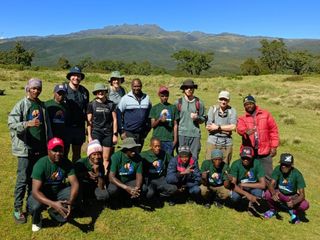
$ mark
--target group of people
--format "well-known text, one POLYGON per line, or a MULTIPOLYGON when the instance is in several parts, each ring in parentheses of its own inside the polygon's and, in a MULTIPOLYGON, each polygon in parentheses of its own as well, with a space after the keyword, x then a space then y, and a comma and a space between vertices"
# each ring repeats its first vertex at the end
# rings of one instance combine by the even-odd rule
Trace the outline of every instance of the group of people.
POLYGON ((257 105, 254 97, 250 95, 246 96, 243 101, 245 112, 243 116, 238 117, 235 109, 230 106, 230 92, 220 91, 217 104, 210 106, 206 115, 204 102, 193 94, 198 87, 191 78, 186 80, 181 84, 182 97, 176 100, 174 104, 169 104, 169 89, 162 85, 157 92, 161 102, 152 106, 149 96, 142 91, 142 81, 137 78, 131 81, 131 91, 127 92, 121 85, 125 80, 118 71, 112 71, 108 86, 103 83, 96 83, 93 91, 94 99, 89 102, 89 91, 80 84, 85 77, 80 68, 72 67, 66 77, 68 82, 55 85, 53 99, 44 102, 39 99, 42 89, 42 80, 34 78, 29 80, 25 88, 26 96, 14 106, 8 117, 8 123, 12 140, 12 153, 18 158, 17 177, 14 194, 14 218, 17 223, 26 223, 26 217, 23 211, 23 200, 27 191, 27 210, 32 216, 32 231, 41 230, 41 212, 47 208, 51 217, 60 222, 66 222, 75 207, 85 204, 92 198, 104 203, 118 204, 119 200, 137 202, 144 201, 151 204, 162 198, 167 199, 170 205, 175 205, 179 199, 190 199, 209 208, 213 204, 220 208, 228 201, 235 206, 245 198, 248 203, 248 209, 255 209, 262 199, 267 201, 269 208, 264 214, 265 219, 276 216, 281 208, 290 212, 292 223, 299 223, 299 215, 309 208, 304 192, 305 184, 303 176, 293 165, 294 157, 289 153, 280 154, 280 165, 273 169, 272 158, 276 155, 279 139, 277 124, 271 114, 257 105), (240 159, 231 163, 233 147, 232 134, 235 130, 242 138, 240 159), (199 167, 199 155, 201 148, 201 124, 205 124, 208 135, 206 150, 206 158, 199 167), (151 129, 153 129, 149 150, 142 151, 144 141, 151 129), (87 156, 81 159, 81 146, 86 140, 86 132, 88 141, 87 156), (120 151, 115 151, 115 146, 121 138, 120 151), (68 160, 70 148, 72 152, 72 162, 68 160))

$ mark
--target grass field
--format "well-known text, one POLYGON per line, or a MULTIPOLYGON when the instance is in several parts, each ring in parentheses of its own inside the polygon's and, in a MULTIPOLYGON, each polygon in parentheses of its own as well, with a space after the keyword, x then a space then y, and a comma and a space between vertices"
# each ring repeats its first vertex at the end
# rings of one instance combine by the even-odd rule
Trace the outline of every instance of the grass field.
MULTIPOLYGON (((66 72, 40 71, 35 72, 27 71, 12 71, 0 69, 0 89, 5 89, 6 95, 0 97, 1 104, 0 109, 1 152, 0 157, 0 204, 2 208, 0 214, 0 239, 170 239, 292 239, 320 239, 320 228, 318 223, 320 219, 319 164, 320 149, 319 144, 320 134, 318 130, 320 125, 320 85, 319 76, 311 76, 299 81, 295 81, 283 75, 272 75, 251 77, 225 78, 204 78, 194 79, 199 86, 195 93, 199 97, 204 100, 207 108, 216 102, 217 96, 220 90, 225 89, 231 92, 231 105, 235 107, 239 115, 243 113, 242 98, 249 93, 253 94, 256 98, 257 104, 271 112, 277 121, 280 133, 281 145, 278 150, 278 154, 274 160, 274 165, 278 163, 280 152, 291 152, 295 158, 295 166, 303 172, 307 184, 306 197, 311 206, 307 213, 307 218, 311 221, 297 225, 288 224, 289 214, 281 213, 284 218, 282 221, 273 219, 267 221, 251 217, 245 212, 238 212, 229 208, 219 209, 213 207, 208 210, 201 206, 193 204, 177 205, 173 207, 165 206, 152 212, 148 212, 136 207, 117 210, 104 209, 95 223, 93 230, 86 233, 82 230, 90 223, 91 218, 76 218, 77 225, 68 223, 60 227, 47 227, 36 233, 31 233, 31 217, 25 225, 16 225, 12 217, 13 203, 13 191, 15 183, 16 168, 17 160, 11 153, 11 145, 7 125, 7 115, 17 101, 25 95, 24 87, 27 80, 32 77, 38 77, 44 80, 43 87, 43 92, 40 97, 43 101, 51 98, 54 84, 64 81, 66 72)), ((179 88, 184 78, 176 78, 166 75, 164 76, 141 76, 143 83, 143 91, 150 95, 153 103, 158 103, 157 90, 160 85, 164 84, 170 87, 170 97, 171 103, 181 95, 179 88)), ((95 82, 106 81, 108 75, 88 73, 83 83, 91 92, 95 82)), ((200 164, 204 158, 207 134, 202 126, 202 150, 200 156, 200 164)), ((233 160, 238 158, 240 139, 238 135, 234 134, 234 149, 233 160)), ((130 79, 138 76, 128 76, 124 85, 126 89, 130 89, 130 79)), ((45 212, 44 217, 49 217, 45 212)))

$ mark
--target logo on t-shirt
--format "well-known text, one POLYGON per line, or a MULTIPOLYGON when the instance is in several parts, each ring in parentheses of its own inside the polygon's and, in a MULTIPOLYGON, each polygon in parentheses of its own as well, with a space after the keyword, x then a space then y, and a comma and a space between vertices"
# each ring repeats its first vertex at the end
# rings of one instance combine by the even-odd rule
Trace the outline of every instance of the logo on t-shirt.
POLYGON ((53 172, 51 176, 49 176, 51 177, 47 179, 47 183, 50 184, 60 184, 64 178, 62 171, 59 167, 55 172, 53 172))
POLYGON ((172 117, 170 111, 167 109, 163 109, 160 114, 160 118, 165 117, 166 119, 166 121, 172 121, 172 117))
POLYGON ((257 181, 252 170, 250 170, 245 173, 245 178, 241 180, 241 183, 253 183, 257 182, 257 181))
POLYGON ((159 175, 162 172, 163 162, 162 160, 157 160, 153 162, 149 169, 149 173, 154 174, 158 173, 159 175))
POLYGON ((214 172, 216 173, 213 173, 209 179, 210 184, 211 183, 214 183, 218 185, 222 184, 223 180, 222 182, 222 174, 218 173, 214 172))
POLYGON ((279 189, 286 191, 290 193, 294 192, 293 191, 293 186, 291 182, 286 179, 283 179, 283 181, 279 183, 279 189))
POLYGON ((120 168, 119 173, 119 175, 130 175, 134 173, 134 166, 132 164, 128 163, 127 163, 125 164, 124 165, 124 166, 120 168))

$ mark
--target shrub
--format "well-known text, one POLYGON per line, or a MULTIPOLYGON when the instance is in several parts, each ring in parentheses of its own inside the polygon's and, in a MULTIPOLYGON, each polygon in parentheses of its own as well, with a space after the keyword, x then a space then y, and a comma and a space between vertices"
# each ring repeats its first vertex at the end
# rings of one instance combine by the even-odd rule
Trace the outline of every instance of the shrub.
POLYGON ((293 76, 287 77, 282 80, 284 82, 291 82, 302 81, 303 79, 303 77, 299 75, 300 76, 293 76))

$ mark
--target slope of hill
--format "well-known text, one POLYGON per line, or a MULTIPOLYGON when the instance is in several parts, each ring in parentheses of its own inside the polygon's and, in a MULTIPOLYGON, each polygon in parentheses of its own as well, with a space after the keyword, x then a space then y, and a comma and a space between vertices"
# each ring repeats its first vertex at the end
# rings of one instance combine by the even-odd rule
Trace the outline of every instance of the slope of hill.
MULTIPOLYGON (((239 71, 239 66, 247 57, 257 57, 259 54, 260 40, 267 37, 251 37, 229 33, 213 34, 209 34, 201 32, 196 32, 166 31, 156 25, 129 25, 125 24, 118 26, 108 26, 101 29, 93 29, 72 33, 65 35, 53 35, 45 37, 29 36, 1 40, 0 45, 0 50, 6 50, 12 47, 15 41, 22 41, 26 48, 34 49, 36 53, 33 64, 42 66, 45 65, 49 66, 57 63, 58 58, 64 56, 72 63, 77 63, 81 58, 90 56, 95 60, 101 60, 105 59, 129 61, 143 61, 147 60, 156 65, 170 69, 175 69, 175 63, 170 56, 174 52, 183 48, 205 51, 212 51, 216 54, 213 64, 213 71, 228 72, 235 72, 239 71)), ((294 49, 307 50, 315 54, 320 54, 320 40, 302 39, 284 39, 285 42, 290 49, 294 49)))

